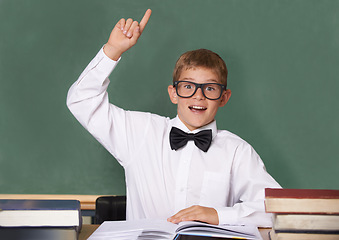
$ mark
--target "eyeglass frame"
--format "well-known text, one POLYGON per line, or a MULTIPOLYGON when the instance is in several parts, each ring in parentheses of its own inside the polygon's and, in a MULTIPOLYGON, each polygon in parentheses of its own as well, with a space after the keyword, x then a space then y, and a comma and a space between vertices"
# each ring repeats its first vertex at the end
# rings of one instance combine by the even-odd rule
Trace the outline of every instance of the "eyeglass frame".
POLYGON ((197 92, 198 88, 200 88, 204 97, 210 100, 217 100, 221 98, 223 91, 226 91, 226 86, 222 84, 216 83, 206 83, 200 84, 189 81, 183 80, 178 80, 180 81, 176 81, 173 83, 173 87, 175 87, 177 95, 180 97, 185 98, 189 98, 193 96, 197 92), (206 96, 204 91, 203 88, 205 85, 209 85, 210 84, 214 84, 220 86, 221 88, 220 96, 218 98, 212 99, 206 96), (190 83, 194 85, 195 85, 195 89, 192 95, 184 97, 179 94, 178 91, 177 85, 182 82, 185 82, 190 83))

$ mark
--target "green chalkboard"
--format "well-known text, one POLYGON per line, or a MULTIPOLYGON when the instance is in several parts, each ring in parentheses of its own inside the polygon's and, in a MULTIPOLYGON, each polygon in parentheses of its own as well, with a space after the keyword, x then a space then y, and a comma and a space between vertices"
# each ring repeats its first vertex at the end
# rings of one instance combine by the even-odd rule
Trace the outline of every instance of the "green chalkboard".
POLYGON ((66 96, 69 88, 92 58, 107 40, 112 27, 122 17, 140 19, 148 7, 154 10, 149 23, 137 45, 124 55, 111 79, 115 79, 109 88, 110 100, 119 106, 131 110, 147 111, 172 117, 176 115, 176 107, 170 103, 167 94, 167 87, 170 83, 174 63, 181 53, 191 49, 208 48, 220 54, 226 62, 229 70, 229 88, 233 91, 230 101, 217 115, 218 127, 235 133, 250 143, 263 159, 269 172, 285 187, 296 188, 324 188, 339 189, 339 93, 339 0, 284 0, 189 0, 99 0, 61 0, 57 1, 39 0, 0 0, 0 193, 115 194, 125 194, 123 170, 115 160, 74 118, 66 107, 66 96))

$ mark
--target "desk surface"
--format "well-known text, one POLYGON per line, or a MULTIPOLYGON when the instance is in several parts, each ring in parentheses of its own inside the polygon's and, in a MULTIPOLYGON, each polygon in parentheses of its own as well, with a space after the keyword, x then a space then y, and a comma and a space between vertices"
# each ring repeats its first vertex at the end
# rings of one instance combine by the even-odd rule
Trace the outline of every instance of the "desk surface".
MULTIPOLYGON (((79 236, 79 240, 84 240, 88 239, 88 237, 100 226, 98 225, 90 225, 84 224, 86 225, 83 225, 79 236)), ((259 228, 259 231, 263 239, 264 240, 269 240, 268 232, 272 229, 264 228, 259 228)))
POLYGON ((82 227, 81 231, 79 235, 79 240, 84 240, 88 239, 88 237, 100 226, 98 225, 92 225, 84 224, 82 227))

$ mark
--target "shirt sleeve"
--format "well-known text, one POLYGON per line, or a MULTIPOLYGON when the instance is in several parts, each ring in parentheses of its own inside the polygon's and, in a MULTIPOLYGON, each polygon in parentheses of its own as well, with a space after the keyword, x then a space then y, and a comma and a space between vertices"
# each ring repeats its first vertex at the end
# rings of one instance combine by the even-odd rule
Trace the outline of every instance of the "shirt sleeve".
POLYGON ((69 109, 82 126, 92 134, 118 161, 122 165, 124 166, 133 152, 135 152, 139 145, 134 139, 140 139, 140 135, 144 133, 141 131, 147 127, 147 117, 148 113, 135 112, 131 111, 126 111, 110 103, 107 90, 110 81, 108 78, 120 60, 114 61, 107 57, 104 53, 102 48, 81 74, 77 81, 72 85, 68 92, 67 99, 67 105, 69 109))
POLYGON ((246 143, 239 145, 234 156, 234 161, 232 171, 232 181, 231 185, 232 207, 224 207, 216 208, 219 219, 219 224, 255 224, 261 227, 272 227, 272 214, 266 213, 264 204, 265 196, 265 188, 281 188, 279 184, 268 174, 260 157, 250 145, 246 143))

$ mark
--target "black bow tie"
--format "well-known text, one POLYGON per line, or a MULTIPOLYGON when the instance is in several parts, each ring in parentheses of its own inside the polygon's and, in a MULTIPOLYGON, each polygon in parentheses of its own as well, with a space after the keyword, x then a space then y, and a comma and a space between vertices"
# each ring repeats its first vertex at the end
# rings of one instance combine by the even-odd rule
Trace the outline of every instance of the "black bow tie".
POLYGON ((173 126, 170 132, 170 141, 171 149, 177 150, 178 149, 186 145, 189 140, 193 140, 196 146, 202 150, 202 151, 207 152, 211 144, 212 138, 212 131, 211 129, 207 130, 203 130, 195 134, 191 133, 187 133, 173 126))

